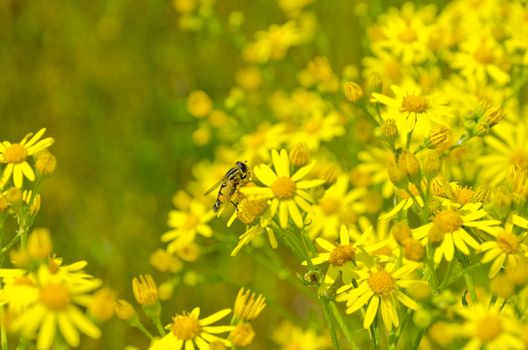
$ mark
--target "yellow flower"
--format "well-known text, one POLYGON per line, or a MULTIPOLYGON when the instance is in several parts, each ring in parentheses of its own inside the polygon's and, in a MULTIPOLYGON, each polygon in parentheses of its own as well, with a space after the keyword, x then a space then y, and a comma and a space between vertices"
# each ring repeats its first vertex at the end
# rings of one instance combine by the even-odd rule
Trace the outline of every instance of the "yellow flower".
POLYGON ((178 350, 183 349, 188 350, 192 350, 196 349, 203 350, 209 349, 209 344, 215 341, 219 341, 227 345, 228 341, 217 336, 215 334, 223 333, 231 331, 234 327, 232 326, 211 326, 211 324, 221 319, 230 313, 231 309, 225 309, 217 312, 203 319, 199 319, 200 312, 200 308, 196 307, 189 313, 185 312, 174 316, 172 324, 167 326, 169 333, 153 344, 148 350, 168 350, 166 349, 178 350))
POLYGON ((31 338, 38 332, 37 341, 37 349, 42 350, 50 349, 56 336, 57 328, 63 337, 70 346, 75 347, 79 345, 80 341, 78 330, 92 338, 98 338, 101 334, 99 329, 92 323, 76 304, 87 306, 91 298, 88 293, 101 286, 101 281, 97 279, 65 279, 64 274, 54 273, 45 265, 41 265, 36 273, 29 276, 26 283, 17 282, 9 286, 9 293, 4 294, 7 298, 6 303, 21 304, 20 298, 24 298, 24 306, 17 315, 12 324, 12 330, 21 332, 24 337, 31 338))
POLYGON ((201 118, 206 116, 211 112, 213 105, 211 100, 205 92, 201 91, 194 91, 190 93, 187 102, 187 108, 190 114, 198 118, 201 118))
POLYGON ((381 185, 381 193, 384 198, 390 197, 394 192, 394 186, 389 178, 387 170, 394 160, 394 156, 390 149, 383 147, 375 147, 369 146, 365 150, 358 153, 358 157, 361 162, 356 169, 367 174, 368 174, 368 181, 375 185, 381 185))
MULTIPOLYGON (((364 252, 370 253, 376 250, 381 246, 386 244, 382 242, 374 246, 368 247, 362 247, 368 237, 372 231, 372 226, 364 232, 356 242, 350 243, 350 235, 345 225, 341 225, 339 233, 340 237, 339 244, 336 245, 322 238, 317 238, 316 242, 324 251, 319 253, 316 257, 310 259, 313 265, 319 265, 327 262, 329 266, 325 276, 324 283, 329 285, 333 284, 341 273, 346 284, 350 283, 352 278, 357 276, 355 273, 356 269, 356 257, 364 252)), ((307 265, 306 261, 301 264, 307 265)))
POLYGON ((410 273, 420 265, 412 263, 403 266, 396 270, 396 264, 390 263, 384 267, 380 266, 376 266, 368 270, 357 270, 359 276, 357 288, 353 288, 352 284, 348 284, 338 289, 336 301, 346 301, 347 308, 346 313, 350 314, 365 306, 367 307, 363 322, 364 328, 369 328, 379 312, 387 330, 391 330, 393 326, 399 327, 398 308, 400 303, 413 310, 418 309, 418 304, 407 295, 400 290, 403 288, 408 288, 422 282, 417 280, 401 279, 410 273))
POLYGON ((461 326, 457 325, 454 333, 463 337, 470 338, 462 350, 475 350, 483 348, 490 350, 497 350, 506 349, 513 350, 526 348, 521 338, 521 329, 519 325, 508 308, 500 311, 498 306, 493 305, 489 308, 481 304, 476 304, 462 309, 457 312, 464 318, 465 323, 461 326))
POLYGON ((510 80, 510 76, 507 71, 502 68, 501 64, 504 57, 504 50, 500 44, 495 40, 492 33, 488 30, 484 30, 477 35, 470 36, 466 41, 460 44, 459 52, 454 53, 450 62, 452 68, 460 69, 460 74, 467 79, 469 84, 475 86, 488 83, 488 76, 499 85, 506 85, 510 80))
POLYGON ((313 205, 309 218, 312 222, 308 229, 308 234, 311 239, 321 236, 327 239, 337 239, 341 224, 350 225, 354 224, 360 214, 365 213, 365 205, 359 200, 367 194, 366 188, 358 187, 349 191, 349 184, 350 180, 347 175, 342 175, 337 179, 336 183, 326 190, 324 195, 317 205, 313 205))
POLYGON ((254 175, 267 187, 253 187, 247 186, 241 189, 242 193, 250 198, 269 199, 272 218, 278 212, 280 226, 285 229, 288 225, 288 219, 290 216, 297 227, 303 228, 303 219, 299 207, 308 213, 311 209, 309 202, 312 201, 311 196, 305 190, 322 184, 323 180, 307 180, 301 181, 311 170, 315 164, 313 162, 301 168, 294 174, 290 176, 290 167, 288 153, 283 149, 279 154, 276 150, 272 150, 272 159, 275 172, 267 165, 263 164, 254 168, 254 175))
POLYGON ((422 88, 413 83, 402 87, 394 85, 391 88, 395 97, 390 97, 386 95, 378 93, 372 93, 373 100, 379 102, 388 107, 386 111, 381 115, 385 119, 395 119, 399 131, 402 144, 406 144, 408 135, 412 131, 414 136, 422 137, 428 134, 435 125, 445 125, 449 123, 452 117, 452 112, 445 104, 441 95, 429 93, 425 93, 422 88))
POLYGON ((428 45, 431 29, 431 23, 435 18, 434 13, 436 9, 435 6, 429 6, 416 10, 414 4, 410 2, 406 2, 400 10, 394 9, 390 10, 380 18, 379 28, 381 36, 380 40, 375 40, 372 46, 389 52, 406 64, 412 64, 421 63, 432 55, 428 45))
POLYGON ((455 248, 464 254, 469 255, 468 245, 477 251, 481 247, 477 241, 468 231, 469 228, 474 228, 485 232, 491 234, 496 230, 501 221, 495 220, 484 220, 487 215, 485 210, 481 208, 482 203, 469 203, 457 209, 446 204, 446 208, 436 214, 432 222, 418 228, 413 231, 413 235, 415 239, 421 240, 424 245, 429 242, 437 244, 434 254, 434 262, 439 264, 445 256, 446 261, 452 261, 454 256, 455 248))
POLYGON ((288 321, 284 321, 274 330, 272 337, 275 342, 280 345, 279 349, 284 350, 300 349, 305 350, 324 350, 331 349, 331 341, 327 334, 321 335, 310 329, 304 329, 299 327, 288 321))
POLYGON ((28 134, 18 143, 12 143, 8 141, 4 141, 0 143, 0 163, 6 163, 0 182, 0 188, 3 187, 12 176, 14 185, 18 188, 22 188, 24 176, 31 181, 35 181, 35 174, 32 168, 27 161, 28 157, 46 149, 54 143, 54 139, 49 137, 38 141, 43 135, 47 129, 43 128, 34 135, 28 134))
MULTIPOLYGON (((490 241, 482 243, 481 247, 481 251, 485 253, 481 260, 483 264, 489 263, 493 260, 488 276, 490 278, 495 277, 503 265, 506 269, 510 264, 513 269, 525 258, 528 257, 528 245, 524 243, 526 236, 526 232, 520 235, 516 235, 513 231, 513 221, 509 220, 503 229, 499 229, 496 231, 490 232, 496 239, 496 241, 490 241)), ((524 229, 528 228, 528 220, 518 216, 515 221, 517 223, 521 222, 524 229)))
POLYGON ((256 39, 254 43, 250 43, 244 50, 244 58, 250 62, 265 63, 271 60, 279 60, 283 58, 290 47, 300 44, 301 40, 301 34, 294 21, 290 21, 282 25, 277 25, 275 24, 269 27, 267 31, 260 31, 255 35, 256 39))
POLYGON ((497 185, 505 179, 509 168, 513 165, 522 170, 528 170, 528 128, 524 120, 520 119, 514 124, 505 122, 501 123, 493 128, 494 133, 485 138, 485 142, 488 147, 488 151, 477 159, 477 164, 482 165, 482 176, 486 181, 490 181, 492 185, 497 185))
POLYGON ((211 227, 207 224, 214 216, 214 212, 210 209, 206 208, 204 204, 196 200, 192 200, 189 206, 186 210, 174 210, 169 213, 168 225, 173 228, 173 229, 163 234, 161 238, 162 242, 170 242, 167 247, 167 252, 172 253, 194 241, 196 234, 199 234, 205 237, 211 237, 213 233, 211 227))

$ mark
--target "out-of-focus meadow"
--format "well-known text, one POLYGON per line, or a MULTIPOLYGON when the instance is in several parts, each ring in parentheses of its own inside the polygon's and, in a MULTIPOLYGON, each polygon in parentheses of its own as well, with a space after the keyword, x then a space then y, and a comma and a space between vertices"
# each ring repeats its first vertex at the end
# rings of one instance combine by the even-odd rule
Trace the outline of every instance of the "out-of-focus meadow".
POLYGON ((0 262, 1 346, 20 349, 187 349, 378 349, 521 349, 527 347, 528 272, 528 152, 526 110, 528 71, 528 10, 523 2, 494 0, 420 1, 215 0, 89 1, 1 1, 0 5, 0 262), (222 179, 221 186, 205 196, 207 189, 222 179), (212 212, 216 198, 221 212, 212 212))
MULTIPOLYGON (((34 226, 48 227, 52 233, 55 251, 67 261, 88 260, 88 272, 101 278, 122 297, 131 297, 131 280, 134 275, 153 272, 148 262, 150 254, 161 245, 158 237, 167 230, 166 222, 172 195, 189 180, 193 165, 199 160, 212 157, 213 147, 195 145, 191 137, 196 121, 186 110, 186 98, 191 90, 200 89, 219 99, 225 98, 234 82, 236 71, 243 63, 229 28, 229 14, 236 10, 244 14, 243 28, 236 34, 252 37, 253 33, 284 17, 277 5, 264 1, 230 1, 211 4, 211 19, 203 22, 204 29, 197 32, 182 30, 178 23, 181 16, 168 1, 137 2, 122 0, 104 1, 49 2, 33 1, 3 1, 0 5, 0 91, 1 139, 15 140, 42 127, 55 139, 53 150, 58 162, 57 171, 44 183, 41 209, 34 226)), ((353 4, 342 1, 334 4, 324 2, 313 4, 324 35, 314 51, 327 50, 338 67, 358 61, 362 35, 354 23, 353 4)), ((103 340, 96 342, 87 340, 83 348, 116 349, 133 342, 134 334, 121 322, 114 320, 104 325, 103 340)), ((238 261, 236 269, 249 274, 255 266, 246 268, 238 261)), ((295 78, 295 70, 283 78, 291 83, 295 78)), ((186 302, 176 302, 178 309, 186 309, 186 302)), ((192 295, 198 292, 192 288, 184 293, 192 295)), ((309 54, 298 52, 301 61, 309 54)), ((231 260, 228 254, 216 258, 231 260)))

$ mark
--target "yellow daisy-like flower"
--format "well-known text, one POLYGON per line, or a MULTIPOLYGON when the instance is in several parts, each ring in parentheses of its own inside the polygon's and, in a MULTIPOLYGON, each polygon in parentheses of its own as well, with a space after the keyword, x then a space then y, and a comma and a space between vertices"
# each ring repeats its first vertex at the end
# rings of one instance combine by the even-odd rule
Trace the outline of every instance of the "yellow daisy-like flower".
POLYGON ((301 41, 301 37, 300 32, 294 21, 290 21, 282 25, 277 25, 275 24, 269 27, 267 31, 260 31, 255 34, 255 43, 250 43, 245 49, 243 54, 245 59, 252 62, 265 63, 271 60, 280 60, 285 56, 288 49, 293 46, 299 45, 301 41))
POLYGON ((349 191, 350 178, 346 175, 342 175, 337 179, 336 183, 326 190, 324 195, 321 199, 318 204, 313 206, 309 218, 312 222, 308 230, 308 234, 311 239, 321 236, 327 239, 334 239, 338 237, 339 228, 341 224, 351 225, 356 222, 359 215, 365 212, 365 205, 358 200, 366 195, 367 191, 364 187, 355 188, 349 191))
POLYGON ((528 245, 523 242, 527 238, 526 230, 522 235, 517 235, 513 232, 513 225, 515 223, 524 228, 528 228, 528 219, 517 216, 512 220, 508 221, 503 229, 499 229, 495 232, 491 232, 493 236, 496 237, 496 241, 492 241, 484 242, 481 246, 481 251, 485 253, 481 261, 484 264, 493 261, 489 272, 488 277, 492 278, 496 276, 502 266, 507 267, 511 265, 513 269, 520 263, 522 259, 528 257, 528 245))
POLYGON ((284 350, 300 349, 305 350, 324 350, 331 349, 331 342, 330 338, 327 334, 321 335, 316 332, 312 329, 303 329, 295 325, 289 321, 283 321, 275 330, 272 335, 273 340, 279 345, 279 349, 284 350))
POLYGON ((486 84, 489 77, 499 85, 506 85, 510 80, 510 75, 501 66, 501 62, 504 57, 504 49, 494 38, 493 33, 483 33, 483 34, 469 37, 465 42, 461 43, 459 51, 455 53, 450 61, 452 68, 460 69, 460 74, 468 79, 469 84, 476 86, 480 84, 486 84))
POLYGON ((478 158, 477 163, 482 166, 482 175, 484 179, 491 182, 491 185, 497 185, 505 179, 509 168, 513 165, 522 170, 528 170, 528 128, 525 121, 521 119, 514 124, 505 122, 499 124, 493 128, 494 135, 490 135, 485 138, 485 142, 489 149, 486 153, 478 158))
POLYGON ((489 308, 481 304, 477 304, 461 309, 457 312, 464 318, 465 322, 462 326, 457 325, 454 333, 470 339, 462 349, 465 350, 477 350, 483 348, 490 350, 499 350, 506 349, 510 350, 525 349, 525 345, 521 339, 521 329, 518 323, 513 317, 509 310, 505 310, 499 311, 499 307, 494 305, 489 308))
POLYGON ((411 84, 402 88, 395 85, 391 86, 394 96, 393 98, 379 93, 372 93, 373 100, 379 102, 388 107, 386 112, 381 114, 384 119, 395 119, 397 125, 402 143, 405 144, 407 138, 407 134, 412 131, 417 137, 422 137, 428 134, 434 125, 445 125, 449 123, 452 118, 451 110, 445 105, 442 96, 429 93, 425 94, 421 87, 415 84, 411 84))
MULTIPOLYGON (((372 227, 368 229, 362 234, 358 240, 352 243, 350 241, 350 235, 348 230, 345 225, 341 225, 339 234, 340 236, 339 244, 336 245, 322 238, 317 238, 316 242, 324 251, 319 253, 317 256, 311 259, 312 265, 319 265, 327 262, 329 266, 325 276, 324 283, 329 285, 334 283, 338 277, 340 272, 342 272, 345 283, 350 283, 353 277, 357 277, 354 271, 358 269, 354 264, 358 255, 364 252, 369 253, 378 249, 381 245, 385 245, 385 241, 375 246, 367 247, 362 247, 364 243, 372 231, 372 227)), ((301 264, 307 265, 306 261, 301 264)))
POLYGON ((247 186, 241 189, 242 193, 250 198, 263 199, 270 199, 270 208, 272 218, 278 213, 280 226, 285 229, 288 225, 288 219, 290 216, 297 227, 303 228, 303 219, 299 207, 307 213, 312 209, 309 203, 312 199, 306 189, 312 188, 322 184, 324 180, 307 180, 301 181, 311 170, 314 166, 314 162, 302 167, 294 174, 290 176, 290 166, 288 154, 284 148, 279 154, 276 150, 272 150, 272 159, 275 172, 267 165, 263 164, 254 168, 254 174, 259 181, 263 183, 266 187, 259 187, 247 186))
POLYGON ((50 349, 53 344, 58 329, 63 337, 70 346, 75 347, 80 344, 79 331, 93 338, 99 338, 101 334, 99 330, 76 305, 88 306, 91 297, 88 293, 100 287, 102 283, 99 279, 79 279, 71 280, 65 279, 63 274, 54 274, 47 265, 41 265, 36 274, 17 279, 15 283, 9 286, 9 292, 4 295, 8 298, 2 301, 8 304, 20 305, 19 298, 24 298, 24 307, 20 310, 12 324, 12 330, 21 332, 24 337, 31 338, 38 332, 37 339, 37 349, 42 350, 50 349))
POLYGON ((214 216, 214 212, 202 203, 196 200, 192 200, 187 210, 174 210, 169 213, 168 225, 173 228, 173 229, 163 234, 161 238, 162 242, 170 242, 166 250, 171 253, 175 252, 180 247, 185 246, 194 241, 196 234, 199 234, 205 237, 211 237, 213 232, 208 223, 214 216))
POLYGON ((476 250, 480 249, 480 244, 468 231, 469 228, 474 228, 493 235, 501 221, 495 220, 484 220, 488 213, 482 208, 482 203, 469 203, 457 209, 455 205, 451 206, 446 203, 446 208, 436 214, 432 222, 418 228, 413 231, 413 235, 415 239, 421 240, 424 245, 430 242, 436 245, 434 255, 434 262, 439 264, 444 257, 447 261, 452 261, 454 256, 455 248, 464 254, 469 255, 469 251, 468 246, 476 250))
POLYGON ((31 181, 35 181, 35 172, 27 161, 28 157, 48 148, 54 143, 54 139, 50 137, 39 140, 43 135, 47 129, 43 128, 34 135, 30 133, 23 138, 19 143, 12 143, 8 141, 4 141, 0 143, 0 163, 7 164, 4 169, 0 183, 1 188, 12 176, 15 187, 22 188, 24 177, 31 181))
POLYGON ((429 46, 429 41, 431 29, 431 23, 435 17, 434 13, 436 9, 433 5, 416 10, 414 3, 408 2, 402 6, 401 10, 395 9, 389 10, 387 14, 381 16, 379 28, 381 38, 373 43, 373 48, 380 48, 389 52, 400 59, 404 64, 414 64, 421 63, 432 55, 429 46))
POLYGON ((355 312, 364 306, 367 306, 366 312, 364 316, 363 324, 364 328, 369 328, 379 312, 387 330, 391 330, 393 326, 398 328, 399 324, 398 310, 400 303, 413 310, 418 309, 418 304, 407 295, 400 290, 403 288, 409 288, 423 281, 408 279, 402 279, 418 267, 418 264, 411 263, 403 266, 397 269, 395 264, 390 263, 385 266, 376 266, 368 270, 358 270, 357 273, 360 277, 357 281, 359 287, 353 288, 352 284, 348 284, 338 289, 336 301, 346 301, 347 308, 346 313, 350 314, 355 312))
POLYGON ((225 309, 217 312, 203 319, 199 319, 200 312, 200 308, 196 307, 189 313, 184 312, 173 317, 173 322, 165 328, 169 330, 169 333, 153 344, 148 350, 164 350, 168 349, 177 350, 183 349, 188 350, 192 350, 196 349, 203 350, 210 350, 210 342, 218 341, 228 345, 228 341, 215 335, 231 331, 235 327, 231 326, 211 326, 211 324, 221 319, 230 313, 232 309, 225 309))

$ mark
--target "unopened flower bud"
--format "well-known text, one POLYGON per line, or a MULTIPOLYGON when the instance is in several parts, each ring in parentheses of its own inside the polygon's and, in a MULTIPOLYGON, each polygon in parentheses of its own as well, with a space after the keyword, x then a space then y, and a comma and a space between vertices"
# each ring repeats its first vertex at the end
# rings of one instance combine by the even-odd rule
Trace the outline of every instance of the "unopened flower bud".
POLYGON ((323 167, 320 174, 320 178, 324 180, 326 184, 334 184, 337 180, 340 171, 338 167, 334 165, 330 164, 323 167))
POLYGON ((484 114, 481 119, 484 123, 490 127, 491 127, 499 123, 504 117, 503 109, 500 107, 494 107, 488 106, 485 111, 484 114))
POLYGON ((408 178, 406 173, 398 166, 394 163, 389 164, 389 165, 387 170, 389 178, 394 185, 400 188, 404 188, 407 186, 408 182, 408 178))
POLYGON ((123 299, 120 299, 116 302, 115 307, 115 312, 117 317, 122 320, 127 321, 131 319, 136 313, 133 307, 130 303, 123 299))
POLYGON ((293 147, 289 153, 289 158, 292 165, 299 167, 306 165, 309 162, 310 158, 308 147, 305 143, 298 143, 293 146, 293 147))
POLYGON ((476 188, 475 195, 475 199, 479 202, 485 203, 489 202, 489 201, 491 197, 491 187, 487 184, 481 184, 476 188))
POLYGON ((371 73, 368 78, 368 87, 369 91, 374 92, 381 92, 381 91, 383 87, 383 81, 380 75, 376 73, 371 73))
POLYGON ((13 205, 19 203, 22 199, 23 198, 21 190, 15 187, 10 187, 5 193, 5 198, 7 202, 11 205, 13 205))
POLYGON ((345 95, 348 101, 355 103, 362 99, 364 95, 363 90, 360 85, 357 84, 353 82, 348 82, 344 83, 343 88, 345 95))
POLYGON ((48 229, 42 228, 36 228, 30 235, 27 242, 27 251, 29 256, 33 259, 42 259, 47 258, 51 254, 52 250, 52 243, 50 234, 48 229))
POLYGON ((250 345, 254 339, 255 333, 250 323, 243 322, 239 322, 231 332, 229 336, 229 340, 235 345, 241 347, 246 347, 250 345))
POLYGON ((392 145, 397 138, 398 136, 398 130, 395 119, 388 119, 383 122, 383 123, 380 128, 381 137, 387 141, 392 145))
POLYGON ((114 314, 116 303, 116 292, 108 288, 102 288, 93 294, 93 296, 88 307, 88 311, 92 316, 101 321, 105 321, 111 318, 114 314))
POLYGON ((435 175, 439 172, 441 166, 441 162, 438 154, 434 151, 428 151, 423 159, 421 163, 424 174, 429 178, 435 175))
POLYGON ((403 247, 404 257, 412 261, 421 261, 423 258, 425 254, 425 249, 421 242, 413 238, 407 238, 403 243, 403 247))
POLYGON ((155 304, 158 300, 158 293, 156 284, 154 280, 151 275, 147 274, 148 275, 142 275, 133 278, 132 283, 133 289, 133 293, 138 303, 145 306, 150 306, 155 304))
POLYGON ((45 175, 51 174, 56 168, 56 159, 54 155, 50 152, 46 150, 40 152, 38 152, 35 157, 36 159, 35 164, 35 168, 40 174, 45 175))
POLYGON ((446 150, 452 143, 453 139, 451 129, 446 126, 437 126, 431 130, 427 139, 426 142, 427 147, 433 149, 446 150))
POLYGON ((414 183, 420 180, 420 165, 414 153, 406 151, 402 151, 399 157, 399 165, 401 170, 405 172, 414 183))
POLYGON ((406 221, 402 221, 395 223, 392 227, 390 231, 392 235, 395 239, 400 245, 403 245, 403 243, 406 239, 411 238, 411 231, 409 226, 406 221))

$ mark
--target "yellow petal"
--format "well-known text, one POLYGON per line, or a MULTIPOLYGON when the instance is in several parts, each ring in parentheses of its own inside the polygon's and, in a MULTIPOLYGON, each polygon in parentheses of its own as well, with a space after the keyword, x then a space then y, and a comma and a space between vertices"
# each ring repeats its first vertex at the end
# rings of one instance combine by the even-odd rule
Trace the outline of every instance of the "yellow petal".
POLYGON ((44 318, 38 335, 37 342, 37 350, 49 350, 52 345, 55 338, 56 328, 56 318, 54 313, 50 311, 44 318))
POLYGON ((302 228, 303 226, 303 220, 300 212, 297 206, 293 200, 288 200, 287 202, 290 215, 292 218, 295 224, 298 228, 302 228))
POLYGON ((101 333, 99 329, 81 312, 74 306, 70 306, 67 311, 69 318, 76 326, 80 331, 92 338, 96 339, 100 337, 101 333))
POLYGON ((30 165, 26 162, 24 162, 20 164, 21 169, 23 173, 28 180, 33 181, 35 180, 35 175, 33 170, 30 165))
POLYGON ((15 187, 20 188, 22 188, 23 184, 23 176, 22 169, 20 164, 15 164, 13 168, 13 180, 15 187))
POLYGON ((267 186, 271 186, 277 179, 277 176, 271 169, 268 165, 263 164, 254 168, 254 173, 258 180, 267 186))
POLYGON ((375 296, 371 299, 365 314, 363 323, 363 327, 367 329, 368 329, 374 320, 375 317, 377 313, 378 308, 380 301, 380 297, 376 295, 373 295, 375 296))
POLYGON ((199 321, 199 325, 205 326, 213 323, 221 319, 227 315, 231 312, 231 309, 227 308, 219 311, 199 321))
POLYGON ((79 334, 76 329, 71 322, 67 317, 65 313, 59 312, 57 318, 59 329, 62 335, 69 345, 76 348, 79 344, 79 334))
POLYGON ((288 224, 288 209, 286 201, 280 201, 279 208, 279 219, 280 225, 283 229, 287 228, 288 224))

